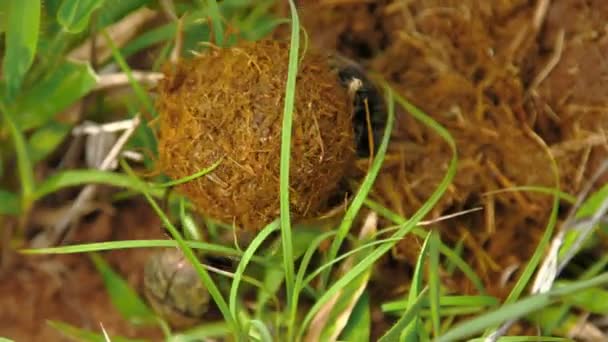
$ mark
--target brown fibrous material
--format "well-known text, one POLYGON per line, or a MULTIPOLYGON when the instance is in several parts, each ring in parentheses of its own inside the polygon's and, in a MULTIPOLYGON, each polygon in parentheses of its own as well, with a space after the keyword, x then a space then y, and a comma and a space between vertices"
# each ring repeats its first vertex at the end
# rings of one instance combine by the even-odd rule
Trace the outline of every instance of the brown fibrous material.
MULTIPOLYGON (((166 79, 159 84, 157 105, 160 115, 159 148, 161 169, 171 178, 180 178, 193 174, 220 161, 220 165, 208 174, 180 186, 178 190, 190 198, 201 212, 214 219, 248 229, 260 229, 279 216, 279 186, 282 119, 288 68, 289 44, 278 41, 267 40, 254 43, 249 42, 225 49, 213 48, 191 60, 182 61, 166 70, 166 79)), ((329 199, 336 191, 355 155, 350 99, 330 67, 324 54, 309 49, 299 65, 293 121, 290 168, 290 202, 292 219, 296 220, 317 215, 327 209, 329 199)))
MULTIPOLYGON (((484 206, 484 211, 444 223, 441 237, 450 242, 463 241, 465 248, 465 258, 479 274, 492 294, 506 295, 517 276, 512 276, 506 285, 497 281, 507 267, 525 263, 535 250, 548 222, 551 205, 551 197, 532 192, 512 191, 490 194, 494 191, 521 186, 554 187, 558 181, 562 190, 575 194, 608 154, 606 146, 606 64, 602 60, 607 44, 605 25, 608 7, 603 1, 564 0, 552 1, 546 13, 533 2, 522 0, 496 1, 473 0, 359 1, 342 2, 319 0, 302 5, 301 18, 312 40, 326 49, 335 49, 359 61, 382 76, 395 90, 448 129, 455 141, 458 154, 458 169, 454 179, 439 203, 433 208, 432 217, 476 206, 484 206), (551 158, 556 158, 560 171, 557 180, 551 169, 551 158), (562 51, 558 51, 560 30, 566 31, 562 51)), ((429 198, 445 175, 452 153, 441 137, 397 107, 396 124, 383 168, 377 178, 371 195, 387 207, 408 218, 429 198)), ((409 236, 397 245, 394 255, 414 264, 422 242, 409 236)), ((456 283, 459 292, 470 292, 471 286, 465 281, 456 283)))

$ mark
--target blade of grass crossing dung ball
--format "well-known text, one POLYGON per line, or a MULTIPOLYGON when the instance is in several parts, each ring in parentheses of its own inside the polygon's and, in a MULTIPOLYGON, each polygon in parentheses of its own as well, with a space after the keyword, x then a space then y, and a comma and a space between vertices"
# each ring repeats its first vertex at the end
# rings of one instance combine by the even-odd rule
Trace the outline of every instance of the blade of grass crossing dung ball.
POLYGON ((241 324, 239 318, 237 310, 238 295, 238 291, 241 280, 247 266, 257 250, 270 234, 279 228, 279 221, 274 221, 269 224, 259 233, 257 235, 250 244, 244 253, 236 269, 232 283, 229 296, 229 305, 232 316, 235 318, 237 324, 241 324))
POLYGON ((34 60, 36 53, 40 24, 41 8, 41 4, 40 0, 3 0, 8 2, 8 8, 7 23, 5 39, 5 45, 3 63, 3 77, 6 83, 6 91, 10 102, 16 95, 23 82, 24 77, 31 66, 34 60))
MULTIPOLYGON (((399 340, 412 341, 416 341, 418 337, 417 330, 420 323, 419 317, 414 317, 412 321, 408 322, 404 320, 404 315, 379 339, 379 342, 390 342, 399 340), (404 339, 399 337, 404 336, 404 339)), ((430 237, 430 232, 425 239, 420 251, 414 271, 408 296, 406 307, 405 309, 408 310, 413 306, 422 289, 423 274, 422 270, 428 249, 430 237)))
POLYGON ((296 78, 298 70, 299 38, 299 32, 300 28, 298 14, 293 0, 289 0, 291 16, 291 41, 289 54, 288 73, 286 85, 281 137, 280 166, 280 212, 281 238, 283 249, 283 259, 285 274, 285 280, 287 300, 287 309, 291 308, 294 298, 293 299, 294 271, 293 246, 290 215, 289 198, 289 174, 291 143, 292 126, 293 120, 292 116, 294 107, 296 86, 296 78))
POLYGON ((33 171, 30 159, 23 134, 17 127, 13 119, 4 107, 0 102, 0 109, 2 112, 3 121, 8 128, 11 135, 17 156, 17 163, 21 188, 21 203, 20 208, 23 213, 28 211, 33 201, 33 194, 35 186, 33 171))
MULTIPOLYGON (((148 201, 163 223, 165 227, 170 233, 175 240, 187 259, 192 264, 223 316, 227 324, 229 325, 234 336, 238 341, 242 335, 240 327, 236 324, 235 319, 232 315, 226 302, 215 283, 181 235, 177 229, 173 225, 149 193, 146 187, 142 183, 142 193, 148 201)), ((132 177, 134 182, 144 183, 136 177, 128 164, 123 161, 121 165, 128 175, 132 177)))

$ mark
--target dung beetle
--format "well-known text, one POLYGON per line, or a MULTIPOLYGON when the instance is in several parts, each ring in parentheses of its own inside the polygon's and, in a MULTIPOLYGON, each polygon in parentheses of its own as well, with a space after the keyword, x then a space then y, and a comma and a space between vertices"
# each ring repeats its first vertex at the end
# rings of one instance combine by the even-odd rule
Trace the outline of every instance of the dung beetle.
POLYGON ((336 54, 330 54, 330 65, 337 71, 340 82, 348 91, 353 101, 353 120, 355 143, 358 156, 364 158, 376 153, 382 137, 387 118, 386 108, 384 100, 379 90, 376 86, 368 77, 365 70, 357 63, 343 56, 336 54), (373 144, 370 144, 370 130, 372 139, 373 144))

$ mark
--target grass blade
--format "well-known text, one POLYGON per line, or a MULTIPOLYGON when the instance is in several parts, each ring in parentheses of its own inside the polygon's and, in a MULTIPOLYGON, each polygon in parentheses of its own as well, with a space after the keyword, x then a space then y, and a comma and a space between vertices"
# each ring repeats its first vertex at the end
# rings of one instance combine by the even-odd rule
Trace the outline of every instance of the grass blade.
POLYGON ((14 144, 17 157, 17 163, 19 175, 19 179, 21 184, 21 207, 22 213, 28 211, 33 200, 33 195, 35 183, 32 166, 23 134, 17 127, 10 114, 0 105, 0 110, 2 110, 3 118, 5 123, 8 127, 10 133, 14 144))
POLYGON ((429 297, 430 301, 431 317, 433 328, 434 337, 438 337, 441 328, 440 323, 440 295, 439 262, 439 247, 441 243, 439 234, 435 229, 430 233, 429 248, 429 297))
MULTIPOLYGON (((117 241, 90 243, 75 245, 45 248, 27 249, 23 249, 18 252, 32 255, 49 254, 68 254, 103 251, 122 249, 145 248, 155 248, 178 247, 177 241, 171 240, 165 240, 139 240, 117 241)), ((233 256, 242 256, 241 252, 235 249, 224 246, 195 241, 187 241, 188 246, 201 251, 220 255, 233 256)), ((253 260, 260 262, 260 258, 254 258, 253 260)))
POLYGON ((244 253, 236 269, 232 283, 229 296, 229 305, 232 316, 236 318, 237 324, 240 324, 237 311, 238 291, 241 280, 247 266, 257 250, 270 234, 279 228, 279 221, 274 221, 266 226, 254 239, 250 244, 244 253))
POLYGON ((7 92, 9 100, 14 98, 22 84, 24 77, 34 61, 38 40, 40 26, 41 6, 40 0, 8 0, 8 24, 6 28, 6 39, 5 52, 3 62, 3 77, 6 82, 7 92))
POLYGON ((88 26, 91 15, 95 10, 103 5, 104 0, 72 0, 70 1, 63 1, 57 14, 57 21, 62 25, 64 30, 70 33, 80 33, 88 26))
POLYGON ((437 342, 460 341, 487 328, 495 326, 507 321, 527 315, 533 312, 547 307, 557 300, 563 297, 585 289, 602 285, 608 283, 608 272, 597 277, 587 280, 577 282, 565 287, 553 290, 549 292, 528 297, 512 303, 503 305, 499 308, 489 313, 477 317, 456 326, 438 338, 437 342))
POLYGON ((220 47, 224 45, 224 35, 223 18, 216 0, 207 0, 207 4, 209 12, 213 26, 215 42, 216 45, 220 46, 220 47))
POLYGON ((147 324, 154 323, 156 319, 154 314, 137 294, 123 278, 111 268, 105 260, 97 254, 92 253, 88 255, 102 277, 106 289, 114 306, 124 318, 135 324, 147 324))
MULTIPOLYGON (((380 338, 379 342, 390 342, 399 340, 405 333, 405 341, 416 341, 417 337, 417 326, 419 323, 419 318, 415 317, 409 324, 404 318, 406 313, 380 338)), ((422 269, 428 249, 430 237, 430 232, 426 238, 421 248, 415 268, 405 309, 408 310, 412 308, 422 289, 422 278, 423 276, 422 269)))
POLYGON ((287 303, 288 311, 294 301, 294 273, 293 246, 290 215, 289 198, 289 177, 292 127, 296 87, 296 80, 298 69, 299 43, 299 35, 300 31, 299 20, 295 5, 292 0, 289 1, 290 6, 292 23, 291 30, 291 41, 289 55, 288 73, 286 85, 281 137, 280 166, 280 209, 281 237, 283 249, 283 261, 285 272, 285 280, 287 296, 287 303))

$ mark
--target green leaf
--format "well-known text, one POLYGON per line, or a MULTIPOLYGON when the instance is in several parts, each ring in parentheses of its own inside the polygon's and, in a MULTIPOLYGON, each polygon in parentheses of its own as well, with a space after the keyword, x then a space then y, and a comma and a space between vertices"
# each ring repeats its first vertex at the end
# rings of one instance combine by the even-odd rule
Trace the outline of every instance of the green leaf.
POLYGON ((57 20, 63 27, 65 31, 72 33, 80 33, 88 26, 91 15, 95 10, 103 5, 104 0, 64 0, 57 15, 57 20))
MULTIPOLYGON (((77 341, 100 342, 106 342, 108 341, 102 333, 96 333, 91 331, 78 328, 63 322, 49 320, 47 323, 53 328, 64 334, 66 337, 71 338, 77 341)), ((116 336, 110 336, 110 340, 113 342, 145 342, 145 340, 133 339, 129 339, 124 337, 116 336)))
POLYGON ((18 127, 23 130, 33 129, 45 124, 49 121, 59 112, 65 109, 90 91, 94 87, 97 82, 97 76, 88 64, 65 61, 49 75, 26 92, 23 96, 19 98, 15 112, 18 114, 16 118, 18 127))
POLYGON ((350 316, 349 320, 340 337, 340 340, 354 342, 365 342, 370 341, 371 315, 370 310, 369 295, 367 291, 365 291, 357 302, 350 316))
POLYGON ((0 215, 20 215, 20 200, 18 195, 14 193, 3 190, 0 189, 0 215))
POLYGON ((14 118, 0 105, 0 111, 2 111, 2 116, 4 120, 4 124, 7 125, 11 135, 17 157, 17 163, 21 188, 21 210, 28 211, 31 204, 35 183, 32 166, 27 149, 24 136, 21 131, 19 131, 14 121, 14 118))
POLYGON ((13 340, 7 338, 1 337, 0 338, 0 342, 13 342, 13 340))
POLYGON ((136 324, 143 324, 156 322, 156 317, 137 294, 121 276, 111 269, 107 262, 97 254, 93 253, 88 255, 101 275, 107 291, 108 291, 111 301, 115 307, 121 314, 126 319, 136 324))
POLYGON ((70 126, 62 123, 53 121, 37 130, 32 134, 28 140, 29 153, 32 163, 35 163, 44 159, 55 150, 57 146, 61 143, 70 130, 70 126))
POLYGON ((36 53, 40 23, 41 7, 40 0, 8 0, 7 22, 6 33, 5 53, 3 63, 3 77, 6 81, 8 98, 11 99, 16 95, 28 70, 32 64, 36 53))

